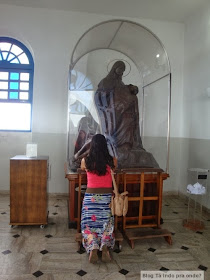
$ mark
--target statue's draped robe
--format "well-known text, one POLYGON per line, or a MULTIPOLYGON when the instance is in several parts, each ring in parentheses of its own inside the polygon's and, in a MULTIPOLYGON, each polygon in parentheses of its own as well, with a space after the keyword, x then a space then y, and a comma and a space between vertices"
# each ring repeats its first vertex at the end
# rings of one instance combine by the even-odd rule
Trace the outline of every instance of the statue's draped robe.
POLYGON ((111 87, 112 83, 106 78, 101 81, 95 94, 95 104, 100 118, 102 134, 107 138, 110 153, 118 159, 118 168, 151 167, 160 168, 152 155, 144 150, 140 136, 139 125, 139 119, 138 100, 136 95, 130 91, 129 87, 121 81, 114 81, 112 89, 111 87))

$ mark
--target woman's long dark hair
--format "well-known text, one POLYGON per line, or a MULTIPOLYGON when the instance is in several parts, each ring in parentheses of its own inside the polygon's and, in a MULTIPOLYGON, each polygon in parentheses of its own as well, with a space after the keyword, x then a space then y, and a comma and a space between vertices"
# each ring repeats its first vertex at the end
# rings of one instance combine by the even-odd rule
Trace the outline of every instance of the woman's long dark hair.
POLYGON ((105 175, 107 171, 107 165, 108 165, 112 168, 114 168, 114 165, 113 158, 109 153, 107 146, 106 138, 102 135, 101 134, 97 134, 95 135, 94 135, 91 141, 91 144, 89 153, 85 160, 86 168, 89 171, 95 173, 100 176, 105 175))

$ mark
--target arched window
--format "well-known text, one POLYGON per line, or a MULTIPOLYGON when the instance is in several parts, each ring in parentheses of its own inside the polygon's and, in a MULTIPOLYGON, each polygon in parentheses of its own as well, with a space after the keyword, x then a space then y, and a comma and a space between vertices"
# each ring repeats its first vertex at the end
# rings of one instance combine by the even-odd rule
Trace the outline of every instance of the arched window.
POLYGON ((33 82, 34 64, 32 56, 30 52, 27 47, 20 42, 14 39, 6 37, 0 37, 0 130, 9 131, 31 131, 32 104, 33 98, 33 82))

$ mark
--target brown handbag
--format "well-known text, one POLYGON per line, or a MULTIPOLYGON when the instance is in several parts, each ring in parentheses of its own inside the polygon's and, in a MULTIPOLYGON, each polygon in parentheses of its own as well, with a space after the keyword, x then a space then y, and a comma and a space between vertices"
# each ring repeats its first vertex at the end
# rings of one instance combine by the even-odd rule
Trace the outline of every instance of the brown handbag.
POLYGON ((126 215, 128 211, 128 195, 127 197, 128 192, 127 191, 120 194, 118 191, 118 188, 115 180, 113 171, 111 171, 111 173, 114 189, 114 196, 112 196, 110 207, 111 209, 112 215, 121 216, 126 216, 126 215))

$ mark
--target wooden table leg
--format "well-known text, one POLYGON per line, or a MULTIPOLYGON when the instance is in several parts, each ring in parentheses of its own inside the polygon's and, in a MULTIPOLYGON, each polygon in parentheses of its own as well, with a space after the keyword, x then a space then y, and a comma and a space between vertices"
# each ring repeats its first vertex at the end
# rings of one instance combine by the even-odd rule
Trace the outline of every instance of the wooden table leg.
POLYGON ((75 181, 69 181, 69 208, 68 206, 69 210, 69 228, 75 228, 77 227, 77 223, 76 222, 74 213, 75 209, 75 181))

